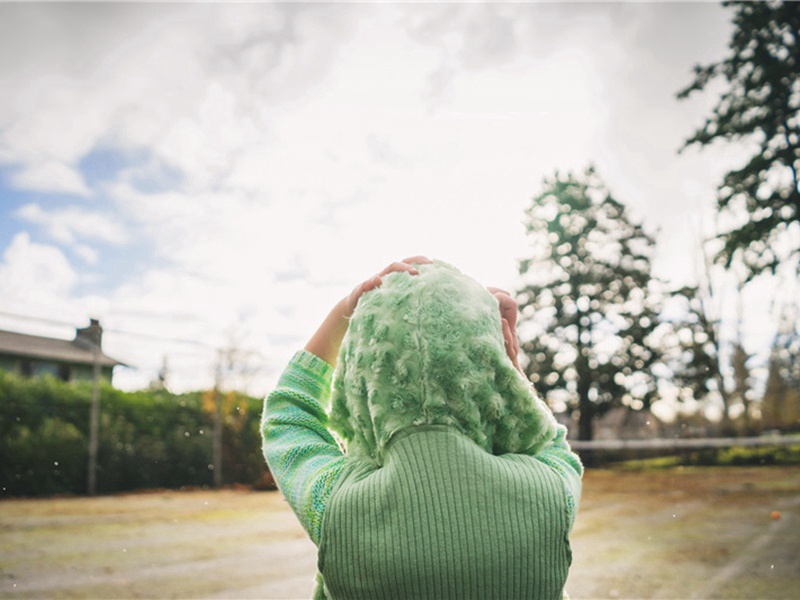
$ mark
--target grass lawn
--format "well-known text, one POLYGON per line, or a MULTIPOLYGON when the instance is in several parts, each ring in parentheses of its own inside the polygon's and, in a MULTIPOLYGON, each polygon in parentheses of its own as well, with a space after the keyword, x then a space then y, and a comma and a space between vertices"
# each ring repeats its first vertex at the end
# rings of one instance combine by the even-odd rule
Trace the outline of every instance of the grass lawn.
MULTIPOLYGON (((0 598, 307 598, 311 593, 315 568, 315 550, 277 492, 224 491, 156 492, 106 497, 0 501, 0 598)), ((675 468, 651 471, 591 470, 586 473, 583 499, 572 541, 574 560, 567 589, 572 598, 800 598, 800 467, 675 468)))

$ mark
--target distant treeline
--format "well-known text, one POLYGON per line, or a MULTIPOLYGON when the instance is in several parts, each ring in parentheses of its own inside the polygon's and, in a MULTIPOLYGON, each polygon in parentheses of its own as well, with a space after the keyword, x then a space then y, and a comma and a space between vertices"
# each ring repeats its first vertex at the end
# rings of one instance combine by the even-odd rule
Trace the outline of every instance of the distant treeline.
MULTIPOLYGON (((211 486, 213 482, 212 437, 216 395, 213 391, 176 395, 163 390, 124 392, 107 385, 101 386, 97 490, 100 494, 143 489, 211 486)), ((89 423, 92 388, 89 382, 62 382, 51 377, 23 378, 0 371, 0 497, 87 493, 89 423)), ((259 428, 261 400, 235 393, 224 393, 220 396, 223 418, 223 484, 269 485, 271 480, 261 453, 259 428)))

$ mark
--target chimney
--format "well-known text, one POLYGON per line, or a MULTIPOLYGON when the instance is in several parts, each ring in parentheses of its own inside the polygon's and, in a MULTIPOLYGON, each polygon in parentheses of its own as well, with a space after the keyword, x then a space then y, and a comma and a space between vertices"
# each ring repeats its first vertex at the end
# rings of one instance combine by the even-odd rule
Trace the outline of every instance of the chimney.
POLYGON ((75 341, 82 345, 91 348, 95 346, 99 349, 101 348, 103 330, 98 320, 91 317, 89 327, 76 329, 76 334, 75 341))

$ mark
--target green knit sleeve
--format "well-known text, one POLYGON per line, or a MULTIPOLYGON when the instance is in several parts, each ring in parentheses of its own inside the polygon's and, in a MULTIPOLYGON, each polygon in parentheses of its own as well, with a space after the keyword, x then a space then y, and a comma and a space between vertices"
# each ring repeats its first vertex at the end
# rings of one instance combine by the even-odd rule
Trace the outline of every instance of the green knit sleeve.
POLYGON ((579 458, 570 448, 566 438, 567 428, 560 424, 554 437, 534 458, 547 465, 560 475, 564 484, 570 511, 570 517, 572 524, 574 522, 581 496, 583 468, 579 458))
POLYGON ((315 544, 319 544, 323 514, 329 497, 343 470, 344 456, 336 441, 326 427, 327 417, 324 407, 329 398, 333 368, 324 361, 307 351, 299 351, 293 358, 281 376, 276 388, 265 399, 261 428, 264 456, 281 491, 315 544))

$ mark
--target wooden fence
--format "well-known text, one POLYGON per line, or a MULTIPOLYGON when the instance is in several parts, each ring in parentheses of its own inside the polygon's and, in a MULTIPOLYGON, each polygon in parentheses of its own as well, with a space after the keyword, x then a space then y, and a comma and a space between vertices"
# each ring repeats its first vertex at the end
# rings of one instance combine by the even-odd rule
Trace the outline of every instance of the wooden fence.
POLYGON ((714 448, 782 446, 800 445, 800 434, 795 435, 747 437, 707 438, 668 438, 629 440, 601 440, 583 441, 575 440, 570 442, 571 447, 578 451, 607 450, 672 450, 695 449, 709 449, 714 448))
POLYGON ((656 439, 571 441, 571 448, 579 453, 585 465, 594 466, 623 461, 649 458, 674 456, 682 464, 764 464, 787 463, 796 464, 800 458, 800 434, 751 437, 697 438, 664 438, 656 439), (752 447, 752 452, 744 450, 752 447))

